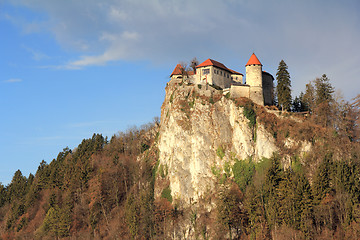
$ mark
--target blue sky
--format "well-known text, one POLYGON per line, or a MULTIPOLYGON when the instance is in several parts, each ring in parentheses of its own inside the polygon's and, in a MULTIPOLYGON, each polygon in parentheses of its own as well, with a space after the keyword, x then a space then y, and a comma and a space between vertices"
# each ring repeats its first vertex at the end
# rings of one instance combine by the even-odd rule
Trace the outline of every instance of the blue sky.
POLYGON ((237 71, 245 73, 245 64, 254 51, 263 65, 263 69, 275 75, 278 64, 282 58, 288 65, 292 83, 293 96, 304 90, 305 84, 326 72, 334 87, 342 92, 345 99, 349 100, 360 93, 359 77, 360 73, 360 2, 356 0, 337 1, 333 0, 313 1, 263 0, 228 0, 224 1, 206 0, 106 0, 69 1, 47 0, 1 0, 0 5, 0 126, 0 182, 8 184, 16 170, 20 169, 24 175, 35 172, 42 159, 49 162, 66 146, 74 148, 85 138, 91 137, 93 133, 100 133, 109 137, 132 126, 148 123, 156 116, 160 116, 160 109, 164 96, 164 88, 173 69, 179 61, 187 61, 196 56, 200 62, 208 58, 214 59, 237 71))

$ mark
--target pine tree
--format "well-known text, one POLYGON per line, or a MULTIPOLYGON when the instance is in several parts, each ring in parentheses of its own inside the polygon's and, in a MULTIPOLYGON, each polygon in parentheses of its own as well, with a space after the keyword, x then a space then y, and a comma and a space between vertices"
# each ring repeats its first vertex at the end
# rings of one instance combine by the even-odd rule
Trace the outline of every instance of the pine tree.
POLYGON ((239 236, 246 226, 247 218, 242 207, 242 197, 243 199, 242 193, 236 184, 232 184, 229 188, 227 188, 220 192, 219 200, 218 205, 218 218, 221 223, 228 228, 229 232, 230 239, 232 239, 232 229, 235 229, 237 234, 235 235, 239 236))
POLYGON ((20 170, 17 170, 15 173, 11 182, 8 186, 7 189, 8 193, 8 197, 10 201, 16 200, 22 198, 26 193, 27 178, 24 176, 22 174, 20 170))
POLYGON ((277 97, 278 105, 282 110, 290 110, 291 105, 292 103, 291 90, 291 86, 290 75, 287 69, 289 69, 284 61, 285 60, 281 60, 278 67, 278 70, 276 74, 277 83, 276 92, 277 97))
POLYGON ((327 127, 328 126, 330 122, 330 118, 332 110, 331 103, 334 101, 332 93, 333 95, 334 90, 330 83, 328 78, 327 78, 326 74, 323 74, 321 78, 317 78, 315 81, 316 93, 316 107, 315 111, 316 117, 317 122, 321 124, 325 127, 327 127))
POLYGON ((327 74, 323 74, 321 78, 317 78, 315 81, 316 93, 316 101, 317 105, 318 105, 325 102, 329 102, 333 100, 333 96, 332 95, 334 92, 334 88, 331 86, 329 78, 325 75, 327 74))
POLYGON ((315 89, 312 82, 310 81, 307 85, 306 83, 306 88, 305 93, 302 99, 302 102, 303 100, 305 110, 310 112, 312 113, 315 107, 315 89))
POLYGON ((320 164, 315 174, 313 184, 313 194, 315 203, 320 203, 320 202, 331 189, 330 184, 330 165, 330 161, 331 155, 326 155, 324 159, 320 164))
POLYGON ((279 185, 282 180, 283 176, 283 171, 280 165, 280 158, 277 154, 272 157, 271 167, 267 171, 265 177, 265 181, 264 186, 265 194, 264 198, 265 200, 265 204, 267 220, 270 226, 271 227, 275 227, 280 224, 279 213, 278 208, 279 210, 278 191, 279 185))
POLYGON ((7 199, 6 189, 5 186, 1 183, 0 184, 0 206, 1 208, 6 201, 7 199))

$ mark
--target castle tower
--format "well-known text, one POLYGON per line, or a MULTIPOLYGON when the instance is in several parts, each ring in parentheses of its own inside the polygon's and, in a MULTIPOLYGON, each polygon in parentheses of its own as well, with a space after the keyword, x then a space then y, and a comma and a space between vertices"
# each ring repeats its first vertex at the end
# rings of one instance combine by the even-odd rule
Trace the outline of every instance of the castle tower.
POLYGON ((250 86, 249 96, 251 100, 255 103, 260 105, 264 105, 263 87, 262 80, 262 65, 254 53, 253 53, 250 58, 246 65, 246 84, 250 86))

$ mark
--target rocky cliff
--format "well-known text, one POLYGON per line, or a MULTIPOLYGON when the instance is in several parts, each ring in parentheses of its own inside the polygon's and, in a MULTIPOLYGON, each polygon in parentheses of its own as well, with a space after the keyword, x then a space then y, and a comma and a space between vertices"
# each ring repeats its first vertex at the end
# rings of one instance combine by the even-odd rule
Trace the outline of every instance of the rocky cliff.
MULTIPOLYGON (((170 187, 172 198, 186 205, 195 202, 205 194, 213 191, 216 180, 216 172, 223 171, 227 165, 231 165, 235 161, 250 158, 254 161, 260 161, 264 158, 270 158, 274 152, 281 150, 283 144, 285 148, 293 147, 295 141, 287 138, 280 145, 276 140, 273 134, 266 130, 264 125, 256 119, 254 108, 262 108, 262 111, 268 111, 264 108, 256 105, 246 99, 232 99, 229 94, 224 94, 222 90, 217 90, 211 86, 189 85, 178 83, 169 83, 166 88, 166 95, 161 112, 161 125, 158 144, 159 150, 159 165, 165 180, 155 186, 155 196, 160 196, 163 187, 170 187)), ((305 151, 309 149, 309 145, 305 141, 299 144, 298 151, 305 151)), ((278 116, 269 113, 275 122, 278 116)))

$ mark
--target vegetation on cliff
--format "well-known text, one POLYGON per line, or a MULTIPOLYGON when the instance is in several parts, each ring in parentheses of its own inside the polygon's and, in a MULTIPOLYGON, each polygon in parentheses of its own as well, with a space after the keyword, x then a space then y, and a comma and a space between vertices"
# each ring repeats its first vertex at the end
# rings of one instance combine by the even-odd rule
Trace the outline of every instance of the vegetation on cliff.
MULTIPOLYGON (((261 123, 276 141, 279 151, 271 157, 255 161, 250 157, 246 159, 237 159, 224 144, 215 149, 217 156, 224 161, 229 154, 233 161, 225 163, 222 170, 213 165, 212 172, 217 182, 213 190, 189 206, 182 206, 172 194, 168 178, 168 166, 159 164, 159 150, 157 144, 159 133, 159 121, 115 135, 109 141, 99 134, 83 140, 75 150, 65 148, 50 164, 42 160, 35 175, 23 176, 20 170, 16 171, 10 184, 6 186, 0 185, 0 239, 50 239, 57 238, 101 239, 163 239, 180 238, 203 239, 327 239, 360 238, 360 195, 359 96, 352 103, 336 100, 327 78, 323 77, 314 83, 309 83, 306 93, 301 97, 301 103, 310 112, 299 115, 298 113, 273 111, 257 105, 246 99, 232 99, 228 94, 225 98, 220 89, 211 97, 197 96, 195 91, 185 97, 186 101, 179 102, 179 107, 186 117, 181 124, 192 119, 191 111, 196 104, 213 106, 223 98, 235 102, 236 106, 242 108, 256 139, 256 126, 261 123), (311 143, 311 151, 299 156, 296 143, 288 148, 280 148, 281 142, 292 141, 296 142, 307 141, 311 143), (210 202, 215 204, 208 208, 210 202)), ((173 104, 178 93, 174 91, 168 99, 173 104)))

